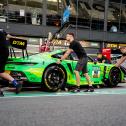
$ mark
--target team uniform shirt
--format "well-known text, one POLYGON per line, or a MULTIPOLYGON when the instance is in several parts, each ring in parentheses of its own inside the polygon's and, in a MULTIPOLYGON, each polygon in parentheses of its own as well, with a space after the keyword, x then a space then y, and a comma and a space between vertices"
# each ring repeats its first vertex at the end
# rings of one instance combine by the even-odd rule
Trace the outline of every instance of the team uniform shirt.
POLYGON ((76 54, 79 59, 82 59, 84 56, 86 59, 87 55, 84 49, 79 42, 75 41, 74 41, 70 43, 69 48, 73 50, 76 54))
POLYGON ((75 70, 80 72, 81 70, 82 72, 83 73, 87 73, 87 62, 88 60, 87 55, 84 49, 79 42, 75 41, 73 41, 72 43, 71 41, 69 48, 72 49, 77 56, 78 58, 79 59, 75 68, 75 70))
POLYGON ((7 62, 9 54, 8 44, 6 40, 6 36, 7 36, 6 32, 5 32, 1 30, 0 31, 0 73, 3 73, 5 70, 5 66, 7 62))
POLYGON ((0 55, 4 53, 8 53, 8 45, 9 45, 7 41, 6 40, 7 33, 4 31, 0 30, 0 55))

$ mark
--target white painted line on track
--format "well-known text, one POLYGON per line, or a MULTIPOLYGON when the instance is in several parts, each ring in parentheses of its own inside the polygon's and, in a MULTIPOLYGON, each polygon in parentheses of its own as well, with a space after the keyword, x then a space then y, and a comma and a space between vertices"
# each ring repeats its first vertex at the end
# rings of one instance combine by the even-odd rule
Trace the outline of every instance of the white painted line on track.
POLYGON ((26 98, 41 97, 56 97, 71 96, 79 96, 92 95, 90 96, 97 95, 117 95, 115 94, 119 95, 123 95, 126 94, 126 90, 118 90, 120 91, 115 90, 117 91, 109 90, 110 91, 106 90, 105 91, 101 91, 89 92, 81 92, 77 93, 65 92, 49 93, 45 94, 47 93, 34 94, 36 93, 31 94, 27 93, 28 94, 22 93, 21 93, 17 95, 13 93, 9 93, 7 92, 3 93, 6 95, 4 97, 0 97, 1 98, 26 98))

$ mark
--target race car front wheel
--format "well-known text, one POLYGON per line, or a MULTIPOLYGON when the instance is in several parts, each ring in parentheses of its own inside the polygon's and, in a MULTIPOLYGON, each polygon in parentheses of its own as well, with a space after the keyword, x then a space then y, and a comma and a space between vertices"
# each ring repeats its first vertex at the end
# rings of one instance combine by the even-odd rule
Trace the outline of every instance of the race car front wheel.
POLYGON ((109 73, 109 77, 106 83, 108 87, 113 87, 117 86, 120 81, 121 83, 121 70, 117 67, 112 67, 109 73))
POLYGON ((43 76, 43 85, 45 90, 46 88, 46 91, 50 91, 54 92, 60 89, 65 85, 66 81, 66 73, 64 69, 64 68, 59 65, 55 64, 57 65, 52 65, 48 67, 47 68, 44 73, 43 76))

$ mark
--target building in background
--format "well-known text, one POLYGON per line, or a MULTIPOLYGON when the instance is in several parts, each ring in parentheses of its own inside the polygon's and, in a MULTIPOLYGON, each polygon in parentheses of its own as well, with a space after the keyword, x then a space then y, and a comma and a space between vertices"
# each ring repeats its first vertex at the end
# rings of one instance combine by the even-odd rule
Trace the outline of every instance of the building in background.
POLYGON ((47 37, 49 31, 53 33, 57 31, 60 27, 61 25, 62 16, 65 9, 69 4, 70 6, 70 14, 69 21, 71 24, 75 26, 75 27, 68 29, 68 31, 74 32, 77 38, 81 41, 86 40, 89 46, 89 47, 86 48, 92 48, 93 52, 95 50, 93 49, 100 50, 101 47, 106 47, 106 43, 109 44, 116 43, 114 44, 122 43, 122 44, 126 42, 126 0, 0 0, 0 28, 3 28, 12 34, 27 37, 30 43, 33 44, 31 43, 39 44, 42 39, 43 38, 47 37))

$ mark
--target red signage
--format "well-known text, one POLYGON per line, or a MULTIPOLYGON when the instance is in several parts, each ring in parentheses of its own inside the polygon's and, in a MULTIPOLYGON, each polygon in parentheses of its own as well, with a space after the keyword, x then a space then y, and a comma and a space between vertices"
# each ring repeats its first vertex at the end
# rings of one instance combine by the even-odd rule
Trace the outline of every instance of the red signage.
POLYGON ((102 51, 102 55, 104 55, 107 59, 111 60, 111 49, 109 48, 103 48, 102 51))

